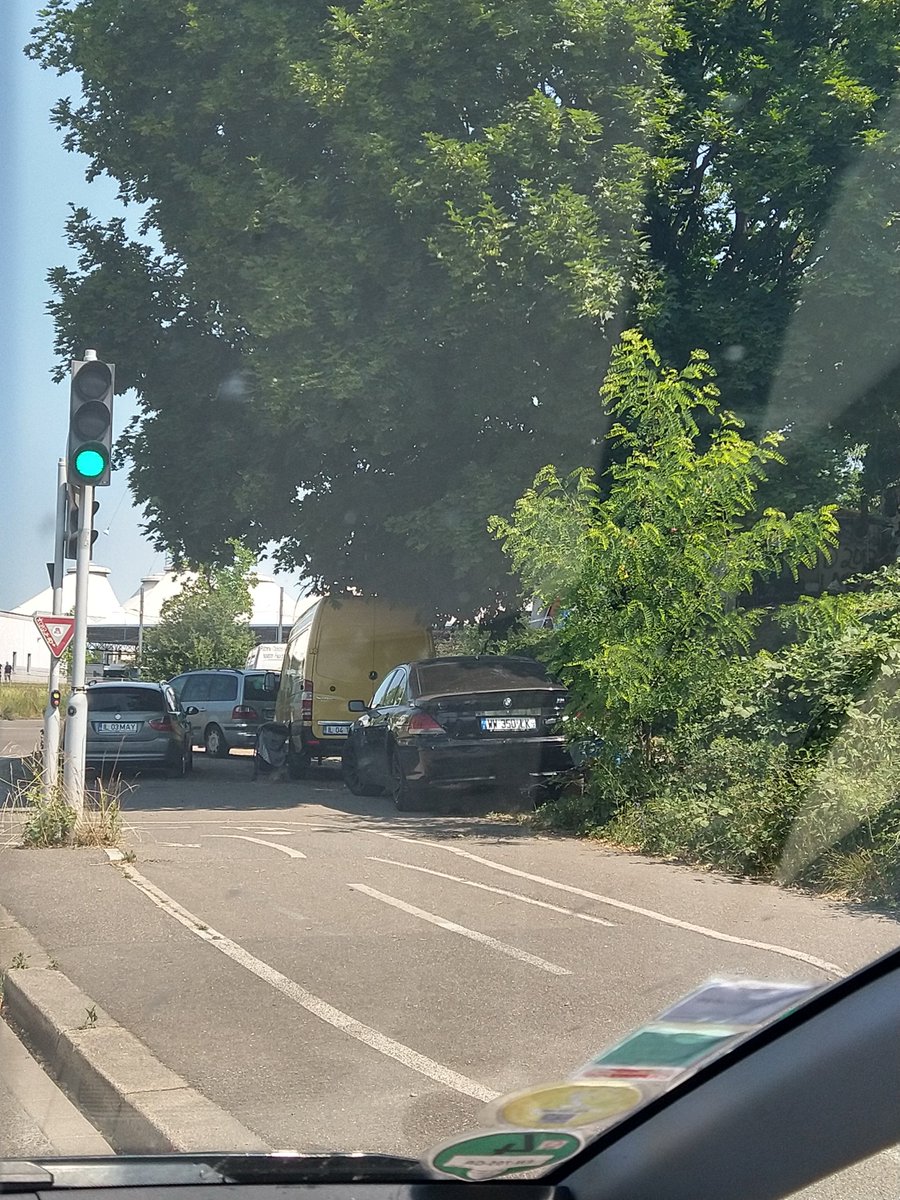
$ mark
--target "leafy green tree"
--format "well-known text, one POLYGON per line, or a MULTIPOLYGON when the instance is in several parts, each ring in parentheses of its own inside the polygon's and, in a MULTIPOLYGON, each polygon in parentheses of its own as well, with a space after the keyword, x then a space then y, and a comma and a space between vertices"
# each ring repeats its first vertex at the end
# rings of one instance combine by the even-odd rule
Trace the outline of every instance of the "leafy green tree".
POLYGON ((657 284, 637 307, 638 319, 667 361, 684 361, 694 345, 708 348, 725 404, 747 421, 752 435, 773 427, 788 432, 789 465, 773 467, 766 493, 782 508, 816 497, 834 499, 849 448, 866 443, 867 493, 876 495, 900 474, 900 464, 890 448, 897 436, 898 290, 898 225, 894 218, 897 128, 891 109, 900 63, 900 2, 886 0, 674 0, 673 9, 683 37, 667 49, 657 161, 648 198, 645 229, 657 284))
POLYGON ((115 0, 50 4, 30 50, 45 66, 79 72, 85 100, 55 110, 67 141, 119 181, 123 198, 146 205, 145 225, 159 248, 129 239, 121 221, 100 224, 75 211, 68 233, 81 258, 78 270, 53 272, 60 357, 88 343, 116 362, 119 385, 137 389, 144 416, 125 439, 135 496, 148 507, 150 534, 174 552, 207 561, 230 534, 255 547, 270 540, 329 591, 355 585, 448 611, 472 612, 490 601, 503 561, 483 530, 487 513, 509 506, 549 453, 573 465, 589 453, 595 398, 619 312, 643 260, 639 231, 662 45, 670 37, 668 7, 660 0, 372 0, 333 7, 318 0, 148 0, 138 7, 115 0), (193 490, 191 506, 183 505, 185 478, 226 479, 226 486, 193 490))
POLYGON ((143 678, 168 679, 183 671, 206 668, 241 668, 255 643, 255 637, 246 619, 252 611, 251 590, 255 583, 253 554, 236 542, 231 542, 232 563, 199 568, 197 575, 163 605, 159 624, 146 630, 140 667, 143 678))
POLYGON ((550 663, 571 691, 571 708, 619 754, 635 751, 643 764, 652 762, 655 736, 677 729, 714 703, 729 658, 747 648, 762 614, 740 605, 756 579, 808 564, 837 540, 838 528, 832 505, 790 516, 773 508, 756 513, 756 498, 768 464, 779 462, 779 433, 768 433, 756 443, 741 436, 741 421, 718 407, 718 393, 705 352, 695 351, 682 371, 664 367, 650 342, 630 330, 616 349, 601 394, 616 422, 607 435, 615 452, 602 492, 592 469, 581 468, 562 478, 554 466, 546 466, 517 503, 511 520, 493 517, 490 525, 529 593, 561 610, 550 648, 550 663), (708 438, 700 433, 698 415, 714 422, 708 438))

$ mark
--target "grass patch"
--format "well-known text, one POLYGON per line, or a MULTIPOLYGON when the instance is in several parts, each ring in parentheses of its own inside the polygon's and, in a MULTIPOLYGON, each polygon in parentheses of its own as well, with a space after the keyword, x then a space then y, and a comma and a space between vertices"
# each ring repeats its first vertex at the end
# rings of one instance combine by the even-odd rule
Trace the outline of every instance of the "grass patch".
POLYGON ((43 684, 25 683, 0 683, 0 720, 32 719, 41 717, 47 702, 48 690, 43 684))
POLYGON ((6 812, 22 818, 21 835, 22 845, 28 848, 53 848, 69 846, 117 847, 124 832, 122 799, 132 788, 116 776, 91 781, 85 789, 83 812, 79 815, 66 801, 63 794, 61 768, 56 785, 46 795, 40 763, 35 762, 25 779, 16 785, 4 807, 6 812))

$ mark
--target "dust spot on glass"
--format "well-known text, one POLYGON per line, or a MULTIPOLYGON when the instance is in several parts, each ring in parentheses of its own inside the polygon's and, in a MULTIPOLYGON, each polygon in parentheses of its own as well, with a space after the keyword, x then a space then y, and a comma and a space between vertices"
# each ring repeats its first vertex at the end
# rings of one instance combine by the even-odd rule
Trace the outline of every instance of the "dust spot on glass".
POLYGON ((734 344, 724 348, 723 353, 723 358, 730 363, 736 363, 742 361, 746 355, 746 351, 744 346, 740 344, 734 344))

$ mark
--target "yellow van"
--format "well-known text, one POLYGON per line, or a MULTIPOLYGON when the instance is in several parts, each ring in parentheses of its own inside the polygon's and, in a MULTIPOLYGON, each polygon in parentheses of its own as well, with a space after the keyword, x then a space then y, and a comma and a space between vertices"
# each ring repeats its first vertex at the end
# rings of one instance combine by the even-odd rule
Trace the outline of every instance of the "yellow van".
POLYGON ((285 648, 274 720, 289 726, 288 772, 298 779, 312 759, 340 755, 353 718, 348 709, 349 700, 370 698, 389 670, 402 662, 434 656, 432 632, 411 610, 387 604, 384 600, 352 596, 314 598, 294 623, 285 648))

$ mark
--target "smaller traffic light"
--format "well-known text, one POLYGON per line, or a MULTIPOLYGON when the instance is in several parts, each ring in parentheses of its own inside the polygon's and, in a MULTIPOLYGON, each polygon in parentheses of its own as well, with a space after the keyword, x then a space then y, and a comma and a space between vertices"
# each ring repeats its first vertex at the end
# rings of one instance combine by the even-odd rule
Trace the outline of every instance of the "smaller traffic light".
MULTIPOLYGON (((77 556, 78 533, 81 493, 78 488, 69 486, 67 490, 67 504, 66 533, 64 558, 75 560, 77 556)), ((92 553, 93 546, 98 536, 95 519, 99 506, 99 501, 94 501, 92 505, 92 528, 90 544, 92 553)))
POLYGON ((68 447, 68 476, 70 483, 97 486, 109 485, 111 472, 112 430, 112 418, 115 366, 90 358, 83 361, 73 361, 71 369, 69 438, 68 447))
POLYGON ((59 689, 53 689, 50 693, 50 705, 53 709, 57 709, 60 707, 61 699, 61 694, 59 689))

